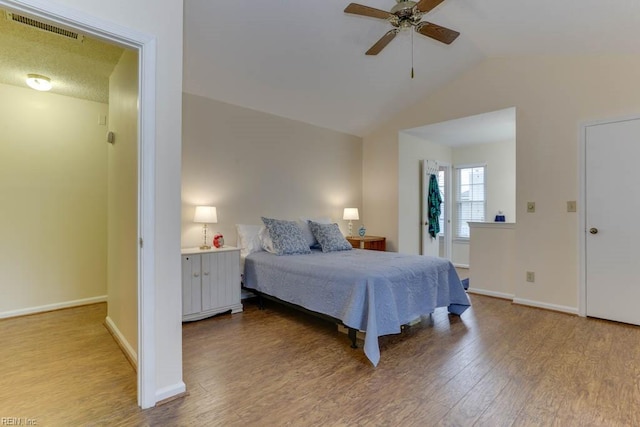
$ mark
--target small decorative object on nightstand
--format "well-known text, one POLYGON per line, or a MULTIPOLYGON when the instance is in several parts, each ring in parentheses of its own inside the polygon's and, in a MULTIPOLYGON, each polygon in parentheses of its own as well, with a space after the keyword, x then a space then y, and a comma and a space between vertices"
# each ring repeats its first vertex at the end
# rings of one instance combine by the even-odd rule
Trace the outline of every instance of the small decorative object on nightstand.
POLYGON ((365 229, 364 225, 361 225, 358 231, 358 233, 360 237, 364 237, 366 233, 366 227, 365 229))
POLYGON ((222 248, 224 245, 224 238, 222 234, 219 233, 214 236, 213 243, 215 248, 222 248))
POLYGON ((386 238, 379 236, 364 236, 350 236, 346 238, 351 244, 353 248, 360 249, 376 250, 381 251, 386 251, 386 238))

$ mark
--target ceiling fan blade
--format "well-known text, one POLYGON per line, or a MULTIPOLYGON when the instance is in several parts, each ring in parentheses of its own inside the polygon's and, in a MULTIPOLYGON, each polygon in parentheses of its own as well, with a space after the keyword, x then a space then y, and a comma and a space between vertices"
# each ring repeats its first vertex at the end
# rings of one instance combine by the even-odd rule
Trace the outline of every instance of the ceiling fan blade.
POLYGON ((460 34, 459 32, 428 22, 422 22, 415 26, 417 32, 421 34, 446 44, 451 44, 460 34))
POLYGON ((359 15, 377 18, 382 19, 388 19, 391 15, 390 13, 382 10, 362 5, 355 3, 351 3, 345 8, 344 12, 359 15))
POLYGON ((394 29, 389 31, 376 42, 366 53, 366 55, 376 55, 393 40, 400 30, 394 29))
POLYGON ((421 12, 426 13, 430 11, 436 7, 445 0, 422 0, 417 3, 415 7, 415 8, 421 12))

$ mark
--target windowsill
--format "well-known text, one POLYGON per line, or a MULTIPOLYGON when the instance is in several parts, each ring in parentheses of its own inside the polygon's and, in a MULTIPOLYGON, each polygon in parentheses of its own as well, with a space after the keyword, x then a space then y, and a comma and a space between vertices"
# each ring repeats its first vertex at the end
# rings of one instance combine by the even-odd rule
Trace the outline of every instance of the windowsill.
POLYGON ((469 238, 459 237, 455 237, 457 238, 453 238, 453 243, 464 244, 469 244, 470 239, 469 238))
POLYGON ((506 229, 510 229, 515 228, 516 223, 512 222, 468 222, 470 228, 491 228, 506 229))

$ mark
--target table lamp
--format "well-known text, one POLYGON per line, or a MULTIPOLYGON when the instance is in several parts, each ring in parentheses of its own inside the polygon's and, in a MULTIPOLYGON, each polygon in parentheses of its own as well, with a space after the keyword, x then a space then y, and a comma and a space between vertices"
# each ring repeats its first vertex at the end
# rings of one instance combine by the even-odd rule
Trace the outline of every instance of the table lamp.
POLYGON ((352 231, 353 226, 352 224, 352 220, 359 220, 358 208, 344 208, 343 219, 344 220, 349 220, 348 229, 348 234, 349 236, 353 236, 352 231))
POLYGON ((195 212, 193 221, 197 223, 203 223, 203 245, 199 248, 203 250, 212 248, 207 243, 207 228, 209 223, 217 223, 217 214, 216 207, 208 206, 197 206, 195 212))

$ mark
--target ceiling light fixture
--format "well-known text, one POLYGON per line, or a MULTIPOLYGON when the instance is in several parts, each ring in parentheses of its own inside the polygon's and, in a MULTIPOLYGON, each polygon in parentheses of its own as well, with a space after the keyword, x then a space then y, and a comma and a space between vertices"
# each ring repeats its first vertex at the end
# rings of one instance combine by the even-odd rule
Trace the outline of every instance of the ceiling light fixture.
POLYGON ((52 87, 51 81, 49 77, 44 76, 36 74, 28 74, 26 81, 27 85, 32 88, 39 91, 49 91, 52 87))

